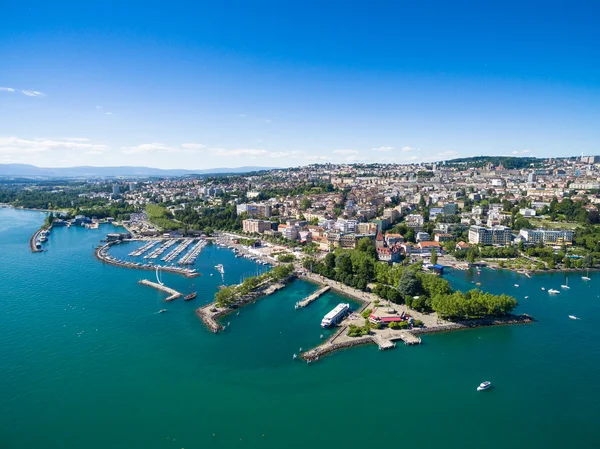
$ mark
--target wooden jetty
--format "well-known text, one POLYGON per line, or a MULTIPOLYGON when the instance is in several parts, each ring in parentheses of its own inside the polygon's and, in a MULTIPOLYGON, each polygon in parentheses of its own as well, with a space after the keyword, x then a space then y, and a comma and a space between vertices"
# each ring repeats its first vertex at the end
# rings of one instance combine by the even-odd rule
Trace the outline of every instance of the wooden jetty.
POLYGON ((179 292, 164 285, 160 284, 144 279, 139 281, 140 284, 152 287, 162 291, 170 295, 164 300, 168 302, 173 301, 173 300, 183 296, 183 294, 179 292))
POLYGON ((296 303, 296 308, 303 308, 307 306, 316 300, 325 293, 331 289, 331 287, 329 286, 324 286, 324 287, 315 292, 308 296, 304 299, 296 303))

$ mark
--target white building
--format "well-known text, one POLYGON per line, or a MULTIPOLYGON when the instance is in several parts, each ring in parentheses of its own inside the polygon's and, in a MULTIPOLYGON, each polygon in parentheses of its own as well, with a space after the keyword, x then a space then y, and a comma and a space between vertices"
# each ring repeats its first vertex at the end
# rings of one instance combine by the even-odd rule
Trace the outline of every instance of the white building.
POLYGON ((494 245, 502 245, 504 246, 510 244, 512 239, 512 235, 509 227, 503 226, 495 226, 490 228, 486 228, 481 226, 471 226, 469 229, 469 243, 473 244, 494 245))

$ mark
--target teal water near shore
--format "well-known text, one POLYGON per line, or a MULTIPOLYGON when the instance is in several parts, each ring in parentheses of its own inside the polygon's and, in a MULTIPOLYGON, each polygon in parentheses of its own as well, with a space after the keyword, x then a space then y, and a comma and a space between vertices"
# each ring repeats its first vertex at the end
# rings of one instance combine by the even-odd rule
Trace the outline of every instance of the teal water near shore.
MULTIPOLYGON (((164 303, 164 294, 136 283, 141 278, 153 279, 154 273, 105 265, 94 258, 93 249, 113 226, 104 224, 99 230, 55 228, 43 253, 31 254, 27 239, 42 224, 43 213, 0 208, 0 256, 2 263, 0 290, 0 398, 0 447, 8 449, 34 448, 91 449, 120 448, 287 448, 364 447, 383 444, 428 448, 535 448, 598 447, 597 412, 600 408, 600 275, 591 272, 589 282, 582 281, 581 274, 569 274, 570 291, 559 288, 566 278, 561 274, 534 275, 531 279, 509 272, 484 270, 480 273, 451 271, 446 276, 455 288, 470 289, 479 281, 483 290, 513 294, 520 302, 518 312, 529 313, 539 320, 534 324, 479 329, 423 336, 423 345, 381 352, 373 345, 343 351, 310 365, 291 359, 294 353, 320 343, 322 316, 344 298, 330 292, 303 310, 294 310, 294 303, 317 288, 303 280, 226 318, 232 326, 219 336, 208 333, 193 311, 211 299, 222 280, 212 266, 220 262, 226 266, 225 283, 239 282, 240 277, 255 274, 257 267, 250 261, 234 258, 230 251, 210 245, 199 258, 196 267, 205 274, 195 280, 164 272, 164 283, 183 292, 198 290, 196 301, 164 303), (493 389, 477 394, 475 387, 484 380, 493 381, 493 389), (560 289, 560 295, 551 296, 540 287, 560 289)), ((132 244, 113 251, 130 252, 132 244)))

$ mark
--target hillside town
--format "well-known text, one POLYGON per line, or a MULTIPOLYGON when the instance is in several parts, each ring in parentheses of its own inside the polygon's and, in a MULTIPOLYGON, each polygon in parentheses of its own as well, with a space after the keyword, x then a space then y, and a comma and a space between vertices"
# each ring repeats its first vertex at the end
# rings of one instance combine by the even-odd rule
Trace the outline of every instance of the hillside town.
MULTIPOLYGON (((501 267, 527 270, 563 268, 590 268, 600 263, 600 239, 598 207, 600 203, 600 156, 583 156, 575 158, 550 159, 485 157, 426 164, 324 164, 235 175, 157 179, 111 179, 87 181, 85 185, 53 187, 53 194, 64 195, 70 189, 77 193, 76 199, 90 203, 77 208, 77 214, 106 217, 108 207, 123 212, 119 218, 133 235, 151 236, 169 232, 199 235, 228 230, 252 239, 255 246, 267 241, 280 244, 299 254, 309 254, 321 257, 337 248, 354 249, 362 237, 374 241, 379 261, 394 263, 409 259, 445 256, 453 263, 483 260, 501 267)), ((48 187, 28 186, 31 192, 48 187)))

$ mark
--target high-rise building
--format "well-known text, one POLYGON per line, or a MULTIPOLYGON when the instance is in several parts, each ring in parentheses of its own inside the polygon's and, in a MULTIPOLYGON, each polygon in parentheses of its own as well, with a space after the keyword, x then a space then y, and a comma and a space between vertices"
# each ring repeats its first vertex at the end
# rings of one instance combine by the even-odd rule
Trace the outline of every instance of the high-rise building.
POLYGON ((114 195, 118 195, 120 192, 120 188, 118 184, 114 184, 112 188, 112 194, 114 195))

